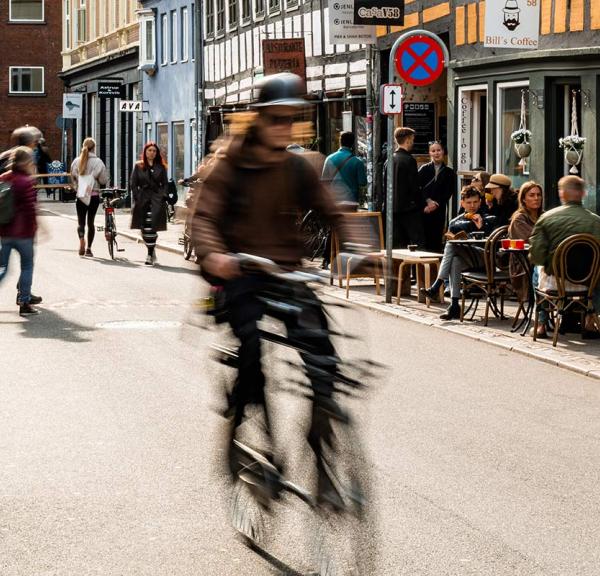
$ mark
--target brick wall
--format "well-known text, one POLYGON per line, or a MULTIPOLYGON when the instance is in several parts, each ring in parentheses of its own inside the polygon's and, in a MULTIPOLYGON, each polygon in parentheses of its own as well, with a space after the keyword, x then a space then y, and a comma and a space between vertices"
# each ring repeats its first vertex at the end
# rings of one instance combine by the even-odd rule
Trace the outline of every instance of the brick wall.
POLYGON ((59 1, 45 0, 45 23, 9 23, 9 1, 0 2, 0 37, 2 41, 0 52, 0 150, 6 149, 9 145, 10 134, 13 129, 24 124, 36 125, 43 132, 53 159, 59 159, 61 152, 61 132, 56 126, 56 117, 62 113, 62 100, 63 84, 58 75, 61 68, 61 22, 62 14, 59 1), (20 96, 9 95, 9 66, 44 66, 44 95, 37 96, 20 96))

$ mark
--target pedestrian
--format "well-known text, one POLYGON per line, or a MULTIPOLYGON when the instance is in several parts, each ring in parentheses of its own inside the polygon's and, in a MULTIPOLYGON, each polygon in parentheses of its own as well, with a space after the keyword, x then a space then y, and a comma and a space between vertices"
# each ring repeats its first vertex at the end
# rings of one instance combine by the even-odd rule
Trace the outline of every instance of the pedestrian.
POLYGON ((14 205, 14 214, 12 220, 7 224, 0 226, 0 283, 7 274, 12 249, 16 250, 20 256, 21 271, 18 283, 17 303, 20 315, 25 316, 38 314, 39 310, 33 306, 42 302, 42 297, 32 295, 31 290, 33 276, 34 254, 34 240, 37 228, 37 193, 33 186, 33 174, 35 169, 31 148, 24 146, 20 146, 13 149, 8 164, 9 170, 0 176, 3 181, 10 182, 14 205))
MULTIPOLYGON (((51 157, 49 153, 49 149, 44 138, 41 138, 37 144, 37 174, 44 174, 48 173, 48 166, 52 161, 51 157)), ((47 184, 47 178, 42 178, 40 183, 47 184)))
POLYGON ((107 185, 108 176, 105 164, 95 153, 96 144, 94 138, 88 137, 83 142, 80 154, 73 162, 71 166, 71 177, 74 187, 77 191, 76 208, 78 220, 78 226, 77 231, 80 242, 79 249, 79 255, 93 257, 92 246, 95 234, 94 220, 100 203, 99 187, 107 185), (82 177, 89 177, 90 188, 88 193, 80 197, 80 188, 86 185, 82 177), (85 242, 85 228, 87 222, 87 248, 85 242))
POLYGON ((322 174, 322 180, 330 184, 338 203, 349 205, 350 209, 356 210, 365 194, 367 183, 365 164, 354 153, 355 136, 353 132, 345 131, 340 134, 340 148, 325 159, 322 174))
POLYGON ((497 220, 496 225, 499 227, 509 224, 512 216, 518 208, 518 200, 517 193, 511 188, 512 182, 510 178, 502 174, 493 174, 490 178, 488 183, 485 187, 486 199, 489 214, 496 216, 497 220))
POLYGON ((10 161, 12 151, 19 146, 24 146, 29 147, 32 151, 37 148, 38 143, 41 138, 42 134, 39 129, 33 126, 26 125, 16 129, 11 133, 10 142, 11 146, 12 147, 0 154, 0 174, 8 169, 8 165, 10 161))
POLYGON ((395 130, 394 135, 397 146, 393 156, 394 182, 394 196, 393 215, 394 225, 393 248, 405 247, 410 244, 415 245, 420 249, 425 248, 425 235, 423 225, 423 211, 428 204, 423 197, 419 184, 418 172, 416 160, 410 153, 414 145, 415 131, 407 127, 400 127, 395 130))
POLYGON ((427 203, 424 209, 423 219, 425 239, 425 247, 428 251, 440 253, 443 248, 443 236, 446 225, 448 201, 456 194, 456 175, 453 169, 448 167, 444 162, 445 150, 440 140, 429 142, 430 162, 422 166, 418 171, 420 187, 427 203))
POLYGON ((142 237, 147 249, 146 265, 151 266, 156 262, 155 249, 159 231, 167 230, 167 221, 166 202, 168 191, 168 179, 166 169, 158 146, 155 142, 151 141, 145 144, 141 156, 141 160, 136 163, 132 172, 130 180, 130 187, 133 203, 131 229, 142 229, 142 237))

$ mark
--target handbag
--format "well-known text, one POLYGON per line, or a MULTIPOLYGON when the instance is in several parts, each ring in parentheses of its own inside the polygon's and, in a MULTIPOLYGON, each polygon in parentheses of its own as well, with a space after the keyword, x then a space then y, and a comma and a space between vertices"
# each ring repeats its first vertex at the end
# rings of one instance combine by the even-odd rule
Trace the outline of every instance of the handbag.
POLYGON ((95 181, 94 175, 80 175, 78 179, 77 198, 85 204, 90 205, 91 195, 95 181))

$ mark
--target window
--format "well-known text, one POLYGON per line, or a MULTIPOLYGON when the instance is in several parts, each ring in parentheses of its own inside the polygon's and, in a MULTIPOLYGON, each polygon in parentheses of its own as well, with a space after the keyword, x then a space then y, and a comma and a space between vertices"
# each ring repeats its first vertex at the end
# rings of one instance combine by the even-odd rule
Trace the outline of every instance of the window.
POLYGON ((44 94, 44 67, 9 67, 10 77, 10 94, 44 94))
POLYGON ((189 49, 189 20, 188 7, 181 8, 181 61, 188 61, 189 49))
POLYGON ((275 12, 280 12, 281 8, 281 0, 268 0, 269 13, 271 14, 275 12))
POLYGON ((259 18, 264 16, 265 10, 265 5, 264 0, 254 0, 254 4, 255 18, 259 18))
POLYGON ((13 22, 44 22, 44 0, 9 0, 9 20, 13 22))
POLYGON ((228 30, 234 29, 237 27, 239 18, 238 11, 238 0, 228 0, 228 30))
POLYGON ((178 48, 177 41, 178 43, 177 15, 177 11, 173 10, 171 13, 171 27, 170 31, 171 35, 170 50, 170 61, 173 63, 177 61, 178 55, 178 48))
POLYGON ((77 13, 77 43, 81 44, 86 42, 88 38, 87 33, 87 20, 86 7, 85 0, 80 0, 80 4, 77 13))
POLYGON ((145 128, 145 143, 152 141, 152 124, 150 123, 146 123, 145 128))
POLYGON ((286 9, 293 9, 297 8, 299 4, 299 0, 286 0, 285 6, 286 4, 286 9))
POLYGON ((164 162, 168 163, 168 124, 156 124, 156 141, 161 153, 164 162))
POLYGON ((155 49, 155 44, 156 40, 155 35, 155 22, 152 10, 145 11, 140 11, 139 15, 140 29, 140 66, 142 69, 153 68, 156 62, 155 49))
MULTIPOLYGON (((513 188, 517 188, 528 179, 529 170, 528 159, 522 164, 516 153, 514 144, 510 135, 520 127, 522 89, 528 87, 528 82, 507 82, 498 84, 497 89, 497 114, 496 171, 504 174, 512 179, 513 188)), ((529 98, 525 97, 526 122, 529 126, 529 98)))
POLYGON ((88 11, 89 9, 89 30, 88 39, 93 40, 97 37, 96 22, 96 0, 88 0, 89 6, 88 11))
POLYGON ((167 64, 168 58, 168 23, 167 14, 162 14, 161 17, 161 64, 167 64))
POLYGON ((213 0, 207 0, 206 5, 206 28, 205 26, 207 36, 213 35, 215 31, 214 26, 214 5, 213 0))
POLYGON ((483 84, 459 89, 459 107, 457 144, 458 166, 458 172, 473 172, 487 169, 487 86, 483 84))
POLYGON ((242 6, 242 23, 244 24, 250 21, 251 15, 251 0, 241 0, 242 6))
POLYGON ((63 26, 64 34, 64 38, 63 43, 65 51, 71 49, 71 27, 70 4, 70 0, 64 0, 64 28, 63 26))
POLYGON ((216 0, 217 5, 216 12, 216 29, 217 33, 221 33, 224 31, 225 23, 225 0, 216 0))
POLYGON ((196 59, 195 58, 195 53, 196 45, 195 47, 196 37, 196 28, 195 30, 196 22, 195 6, 196 5, 192 4, 191 9, 191 44, 192 60, 196 59))
POLYGON ((185 141, 184 122, 177 122, 172 125, 173 129, 172 134, 172 146, 174 157, 172 178, 177 182, 179 180, 184 178, 185 174, 185 141))

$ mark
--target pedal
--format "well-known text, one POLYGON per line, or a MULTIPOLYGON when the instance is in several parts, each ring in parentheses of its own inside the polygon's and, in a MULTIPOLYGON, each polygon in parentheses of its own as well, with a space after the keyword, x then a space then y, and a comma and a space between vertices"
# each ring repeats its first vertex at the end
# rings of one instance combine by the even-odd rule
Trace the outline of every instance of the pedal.
POLYGON ((97 226, 96 229, 99 232, 103 232, 104 230, 104 226, 97 226))
POLYGON ((124 252, 125 250, 126 249, 117 248, 117 252, 124 252))
POLYGON ((179 238, 178 241, 178 245, 184 245, 184 243, 185 243, 183 238, 179 238))

